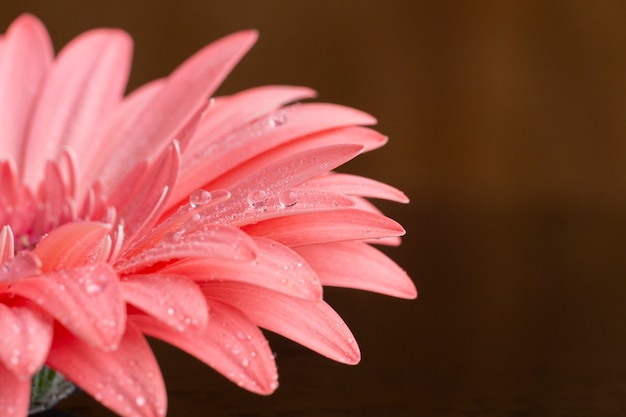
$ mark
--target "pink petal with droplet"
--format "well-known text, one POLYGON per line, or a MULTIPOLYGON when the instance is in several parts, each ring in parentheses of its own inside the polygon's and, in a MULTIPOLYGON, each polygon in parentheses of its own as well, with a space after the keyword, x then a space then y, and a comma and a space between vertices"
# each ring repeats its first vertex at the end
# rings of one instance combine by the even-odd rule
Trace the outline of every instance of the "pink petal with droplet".
POLYGON ((246 194, 251 191, 260 189, 264 190, 283 189, 295 186, 320 174, 325 173, 343 164, 358 155, 362 149, 361 145, 343 144, 312 149, 297 153, 282 155, 274 154, 273 150, 266 153, 261 157, 248 162, 218 179, 210 184, 211 188, 221 188, 228 189, 234 197, 240 194, 246 194))
POLYGON ((126 325, 126 308, 118 282, 117 273, 107 264, 99 263, 72 269, 65 269, 40 276, 27 278, 14 282, 10 289, 11 292, 31 300, 66 327, 74 334, 92 345, 101 349, 113 350, 118 346, 126 325))
POLYGON ((247 284, 228 282, 224 283, 214 282, 203 283, 202 288, 205 294, 209 299, 214 298, 235 306, 259 326, 282 335, 331 359, 348 364, 357 364, 360 359, 360 352, 352 334, 338 314, 323 301, 314 302, 292 297, 256 286, 247 284))
POLYGON ((376 249, 363 242, 337 242, 306 246, 302 246, 295 249, 317 273, 324 286, 336 286, 360 289, 407 299, 414 299, 418 295, 415 286, 405 271, 385 255, 376 249))
POLYGON ((0 303, 0 328, 2 332, 0 339, 0 360, 8 370, 21 378, 28 379, 42 366, 48 354, 52 338, 52 320, 46 317, 31 307, 22 302, 22 305, 8 306, 0 303))
POLYGON ((230 281, 243 282, 260 286, 296 297, 312 300, 320 300, 322 296, 322 288, 316 273, 302 258, 289 248, 276 242, 262 238, 254 238, 258 248, 256 259, 250 263, 238 262, 231 262, 215 259, 185 259, 165 267, 161 272, 166 273, 184 275, 196 281, 230 281))
POLYGON ((179 67, 168 77, 159 93, 148 104, 143 111, 127 121, 128 129, 111 131, 107 138, 108 150, 114 154, 115 158, 101 158, 99 165, 101 177, 104 185, 118 184, 137 160, 152 159, 161 152, 189 120, 190 116, 198 110, 257 39, 257 33, 253 31, 245 31, 230 35, 209 45, 191 57, 179 67))
MULTIPOLYGON (((256 256, 256 250, 253 240, 248 236, 236 228, 218 225, 208 225, 195 229, 176 229, 153 246, 138 252, 132 251, 137 254, 130 256, 122 255, 114 264, 117 271, 121 273, 139 272, 143 269, 159 263, 187 257, 203 257, 227 259, 236 261, 251 260, 256 256)), ((197 223, 202 224, 199 218, 197 223)))
POLYGON ((209 108, 196 133, 191 139, 189 146, 183 154, 183 160, 181 176, 181 182, 175 191, 173 201, 180 201, 197 188, 201 188, 206 181, 201 173, 207 170, 207 157, 210 157, 208 144, 216 140, 233 128, 232 121, 236 120, 240 124, 244 124, 265 114, 280 105, 298 100, 315 96, 315 91, 302 87, 280 86, 265 86, 246 90, 231 96, 217 98, 209 108))
POLYGON ((401 225, 390 219, 383 216, 359 210, 349 209, 300 214, 286 217, 276 218, 245 226, 241 229, 254 236, 261 236, 278 241, 288 246, 293 247, 322 243, 350 240, 377 239, 392 236, 402 236, 405 232, 401 225))
POLYGON ((51 367, 76 384, 105 406, 121 416, 128 417, 164 417, 166 413, 167 401, 165 388, 158 364, 144 336, 130 323, 117 349, 112 352, 104 352, 86 344, 61 328, 55 329, 55 336, 47 363, 51 367))
POLYGON ((42 263, 42 270, 45 272, 63 268, 69 268, 83 265, 95 262, 102 258, 107 247, 107 236, 110 231, 110 227, 108 224, 92 222, 75 222, 68 223, 55 229, 42 239, 35 248, 34 252, 42 263))
POLYGON ((34 185, 42 176, 42 169, 47 159, 58 158, 64 145, 71 147, 81 160, 86 148, 93 145, 91 138, 96 127, 102 123, 114 106, 120 103, 130 68, 132 41, 126 33, 118 30, 102 29, 84 33, 69 43, 59 54, 50 70, 42 89, 41 95, 32 122, 25 151, 25 181, 34 185))
POLYGON ((23 174, 21 163, 22 148, 26 146, 25 137, 34 104, 37 100, 41 83, 45 76, 53 57, 52 45, 45 28, 39 20, 31 15, 25 14, 16 19, 8 29, 4 38, 2 56, 0 63, 0 126, 2 126, 2 140, 0 140, 0 159, 13 159, 18 165, 18 170, 23 174))
POLYGON ((207 146, 202 153, 204 166, 208 168, 199 174, 207 185, 244 162, 271 149, 310 134, 330 129, 358 124, 365 125, 375 123, 374 118, 362 112, 342 106, 318 103, 295 105, 279 109, 248 124, 238 125, 236 120, 226 122, 228 126, 234 126, 233 130, 221 137, 213 137, 204 139, 207 146))
POLYGON ((180 332, 188 330, 198 332, 204 329, 208 320, 208 308, 204 297, 198 286, 190 279, 184 276, 162 273, 157 274, 135 275, 126 276, 121 283, 123 295, 127 303, 131 304, 176 330, 180 332))
POLYGON ((386 184, 367 178, 359 176, 347 174, 329 173, 329 174, 314 178, 302 185, 304 187, 317 190, 321 190, 335 193, 373 198, 377 198, 404 203, 410 202, 406 195, 399 190, 386 184))
POLYGON ((29 405, 31 386, 31 382, 29 378, 20 378, 12 372, 7 369, 0 362, 0 381, 2 381, 2 387, 0 390, 0 415, 8 417, 13 416, 24 416, 28 415, 29 405))
POLYGON ((179 333, 147 316, 134 316, 130 319, 145 333, 178 347, 204 362, 243 388, 256 393, 266 395, 272 393, 278 386, 276 365, 267 341, 259 329, 245 316, 235 308, 215 300, 208 299, 210 318, 206 328, 202 333, 179 333))
MULTIPOLYGON (((355 204, 354 208, 372 213, 380 216, 384 216, 383 212, 377 207, 373 203, 366 199, 358 196, 353 196, 352 198, 355 204)), ((386 237, 370 239, 365 239, 365 242, 379 245, 394 246, 398 246, 402 243, 401 236, 392 236, 390 237, 386 237)))

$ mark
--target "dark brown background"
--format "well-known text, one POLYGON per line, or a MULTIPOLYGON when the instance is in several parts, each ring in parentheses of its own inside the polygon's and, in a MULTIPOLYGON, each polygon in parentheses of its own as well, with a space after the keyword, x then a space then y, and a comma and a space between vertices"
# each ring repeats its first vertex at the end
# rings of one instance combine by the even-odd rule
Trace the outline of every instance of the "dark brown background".
MULTIPOLYGON (((354 368, 335 364, 274 336, 271 340, 280 366, 281 388, 271 397, 258 397, 240 390, 197 361, 157 343, 169 391, 171 416, 604 416, 626 415, 626 260, 626 3, 615 1, 510 1, 506 2, 350 1, 107 1, 5 1, 0 9, 0 26, 5 28, 19 13, 30 10, 45 21, 58 48, 80 32, 98 26, 118 26, 130 32, 137 43, 131 87, 168 73, 188 55, 212 40, 241 28, 258 28, 261 40, 219 91, 225 94, 261 84, 284 83, 315 87, 322 100, 358 107, 379 117, 379 130, 391 137, 390 145, 349 165, 346 169, 383 180, 402 188, 413 200, 409 206, 384 204, 385 210, 409 230, 403 246, 388 252, 414 276, 421 296, 414 302, 349 291, 327 291, 327 297, 350 324, 362 347, 363 363, 354 368)), ((108 412, 84 396, 75 396, 49 416, 109 416, 108 412)))

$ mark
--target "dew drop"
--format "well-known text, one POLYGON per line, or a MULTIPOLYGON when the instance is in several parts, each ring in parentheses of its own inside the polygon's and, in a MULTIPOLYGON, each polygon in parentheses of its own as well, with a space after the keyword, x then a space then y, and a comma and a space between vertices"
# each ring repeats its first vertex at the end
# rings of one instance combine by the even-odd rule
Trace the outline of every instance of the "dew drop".
POLYGON ((267 201, 268 197, 267 192, 263 190, 257 190, 249 193, 247 197, 248 202, 251 207, 255 208, 259 208, 263 206, 267 201))
POLYGON ((189 197, 189 204, 194 208, 205 204, 209 202, 212 197, 210 192, 202 189, 198 189, 191 193, 189 197))
POLYGON ((141 396, 137 396, 135 401, 138 406, 141 407, 145 405, 146 403, 146 399, 145 397, 140 395, 141 396))
POLYGON ((248 358, 243 358, 241 362, 241 363, 244 368, 249 366, 250 362, 248 358))
POLYGON ((285 208, 293 206, 297 203, 297 199, 298 197, 296 193, 292 191, 284 191, 279 194, 279 201, 280 205, 285 208))
POLYGON ((170 306, 167 310, 167 314, 171 316, 174 315, 175 311, 175 309, 171 307, 170 306))
POLYGON ((270 117, 268 122, 271 127, 275 127, 280 126, 286 123, 287 121, 287 114, 283 111, 280 112, 270 117))
POLYGON ((102 290, 102 286, 97 283, 93 282, 88 282, 86 285, 86 289, 87 293, 92 294, 99 292, 102 290))

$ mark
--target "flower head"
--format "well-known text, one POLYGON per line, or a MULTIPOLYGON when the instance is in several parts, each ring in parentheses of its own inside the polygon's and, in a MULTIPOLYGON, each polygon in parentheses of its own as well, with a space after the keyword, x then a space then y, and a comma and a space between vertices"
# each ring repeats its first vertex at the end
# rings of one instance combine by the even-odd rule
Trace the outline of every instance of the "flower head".
POLYGON ((394 188, 366 178, 332 172, 338 166, 385 143, 385 137, 367 127, 376 121, 360 111, 332 104, 296 103, 316 95, 308 88, 282 86, 254 88, 228 97, 209 98, 258 37, 254 31, 235 33, 200 50, 166 78, 154 81, 123 97, 131 61, 131 40, 120 30, 97 29, 78 36, 55 57, 46 30, 36 18, 27 14, 17 19, 0 40, 0 415, 27 415, 32 377, 45 365, 62 374, 113 411, 124 416, 164 416, 167 397, 158 365, 144 337, 148 334, 185 350, 244 388, 265 395, 278 386, 275 360, 259 327, 277 332, 336 361, 353 364, 360 360, 359 348, 346 325, 322 298, 323 285, 357 288, 405 298, 415 298, 415 287, 404 271, 370 244, 397 244, 404 230, 364 199, 371 197, 406 202, 406 197, 394 188))

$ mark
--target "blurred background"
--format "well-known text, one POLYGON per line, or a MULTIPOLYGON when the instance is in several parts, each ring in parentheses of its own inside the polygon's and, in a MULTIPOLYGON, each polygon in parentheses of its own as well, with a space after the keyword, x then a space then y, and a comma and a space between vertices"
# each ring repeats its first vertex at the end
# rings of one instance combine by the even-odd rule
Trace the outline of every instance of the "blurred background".
MULTIPOLYGON (((271 397, 259 397, 242 391, 196 361, 174 349, 155 343, 168 386, 171 416, 566 416, 626 416, 626 111, 626 3, 618 1, 545 1, 465 2, 321 0, 129 2, 118 0, 104 2, 9 0, 0 8, 0 27, 4 28, 22 12, 33 12, 46 23, 57 50, 80 32, 102 26, 123 28, 133 36, 136 50, 130 88, 167 74, 192 53, 213 40, 240 29, 257 28, 261 39, 219 90, 223 95, 266 83, 305 85, 317 89, 320 101, 336 102, 364 110, 379 118, 378 130, 390 136, 390 144, 347 165, 343 170, 376 178, 403 189, 412 200, 410 205, 380 204, 387 214, 409 230, 402 246, 386 251, 413 276, 421 296, 414 302, 354 291, 328 290, 325 295, 351 326, 362 348, 363 360, 357 367, 340 366, 270 334, 279 366, 282 387, 271 397)), ((61 404, 50 416, 111 416, 107 410, 80 394, 61 404)))

